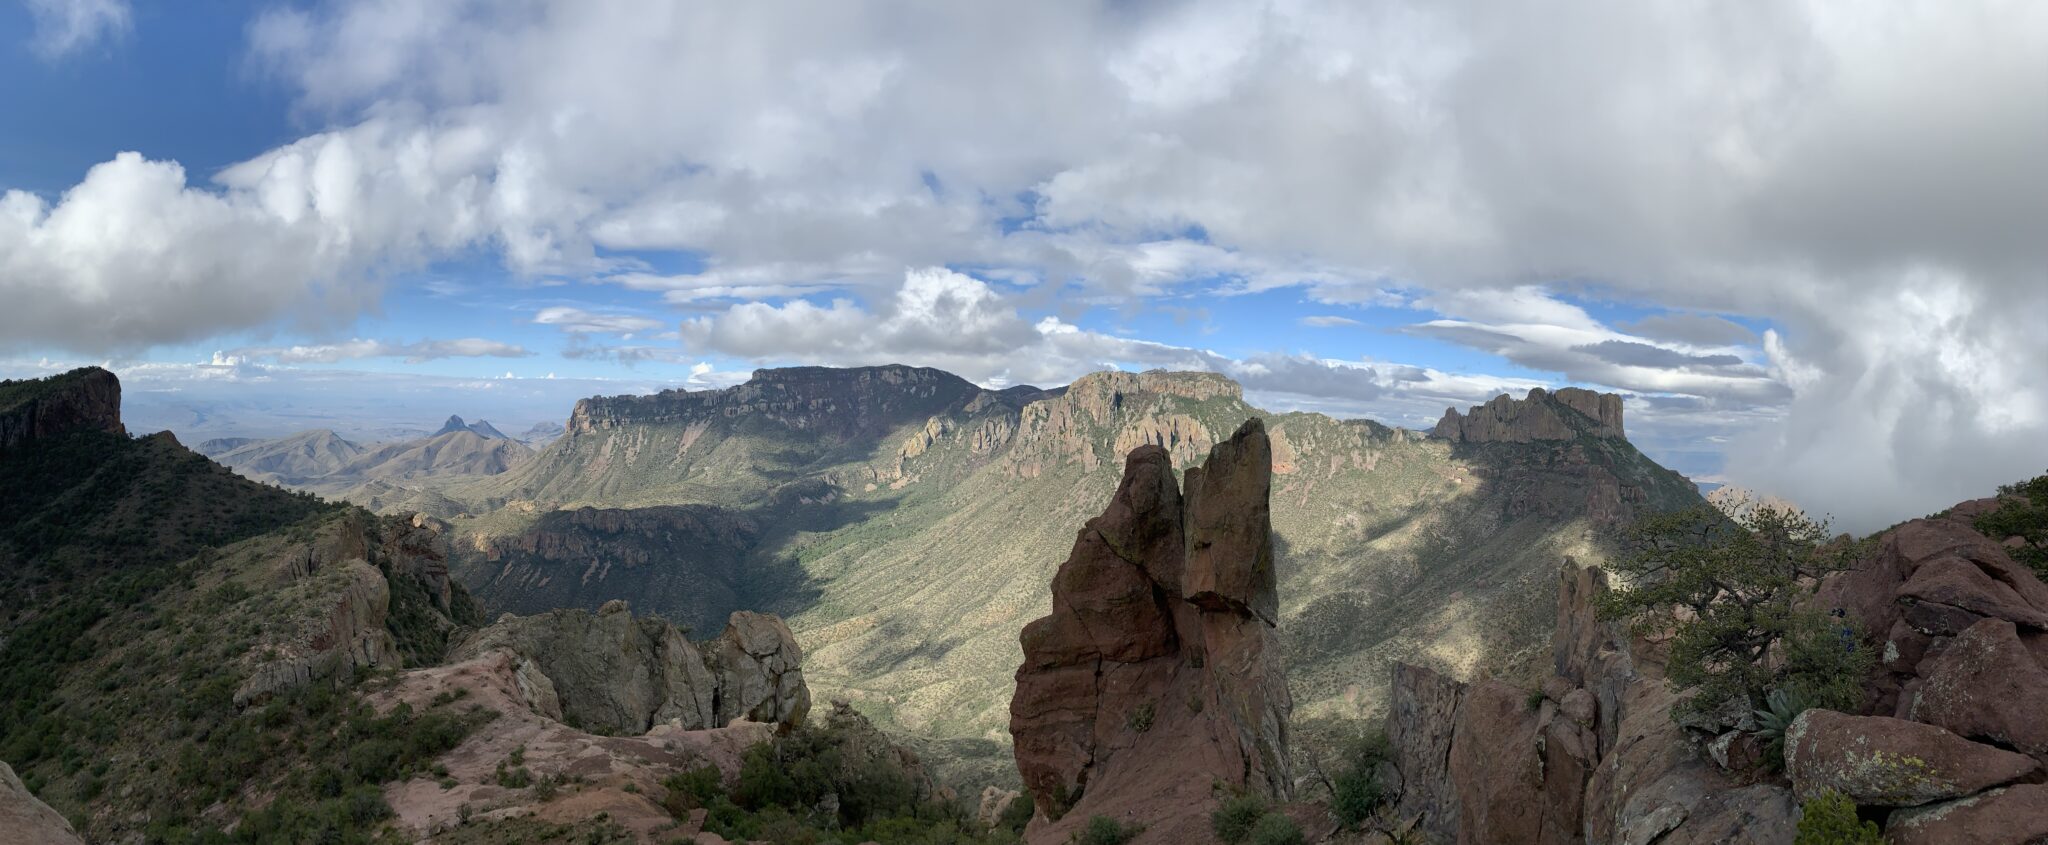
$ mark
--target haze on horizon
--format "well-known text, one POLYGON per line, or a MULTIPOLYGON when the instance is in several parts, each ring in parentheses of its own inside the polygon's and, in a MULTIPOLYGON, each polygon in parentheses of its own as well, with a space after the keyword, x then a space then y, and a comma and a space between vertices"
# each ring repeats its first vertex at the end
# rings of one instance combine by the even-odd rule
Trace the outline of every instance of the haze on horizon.
POLYGON ((1242 382, 1253 404, 1428 427, 1445 409, 1536 386, 1580 385, 1627 395, 1630 438, 1674 470, 1784 496, 1860 532, 1924 513, 2048 468, 2048 396, 2034 370, 2048 358, 2048 5, 2018 2, 1547 4, 1541 9, 1468 2, 1060 3, 311 2, 193 8, 116 0, 18 0, 0 9, 0 333, 0 375, 21 378, 101 362, 121 373, 136 428, 168 427, 185 437, 433 427, 452 412, 512 431, 564 415, 578 396, 731 385, 756 366, 902 363, 943 368, 985 385, 1058 384, 1104 368, 1216 370, 1242 382))

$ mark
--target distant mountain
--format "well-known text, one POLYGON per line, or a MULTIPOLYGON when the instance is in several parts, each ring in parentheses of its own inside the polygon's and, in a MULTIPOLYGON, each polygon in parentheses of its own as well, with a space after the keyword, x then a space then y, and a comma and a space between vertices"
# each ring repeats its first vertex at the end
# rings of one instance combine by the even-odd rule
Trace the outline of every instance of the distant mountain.
POLYGON ((537 450, 544 449, 562 434, 565 430, 562 423, 554 421, 543 421, 534 424, 516 439, 537 450))
POLYGON ((471 428, 463 427, 420 440, 386 444, 362 453, 320 482, 326 487, 342 481, 358 482, 372 480, 398 481, 449 475, 493 475, 504 472, 526 460, 533 453, 526 446, 508 438, 481 434, 471 428))
POLYGON ((877 708, 883 722, 948 745, 939 760, 984 759, 997 772, 1020 625, 1046 612, 1045 585, 1080 525, 1109 499, 1126 453, 1143 443, 1163 446, 1181 470, 1250 417, 1263 418, 1273 441, 1273 510, 1290 681, 1299 697, 1296 718, 1310 726, 1377 714, 1391 661, 1428 654, 1466 669, 1535 666, 1553 613, 1547 587, 1562 556, 1599 560, 1611 528, 1640 512, 1699 503, 1692 484, 1646 458, 1624 439, 1619 398, 1575 390, 1499 399, 1439 427, 1457 440, 1314 414, 1272 414, 1244 404, 1238 384, 1210 373, 1095 373, 1062 390, 985 390, 937 369, 897 367, 764 369, 736 388, 580 401, 562 437, 529 462, 501 475, 440 490, 465 509, 486 515, 458 520, 454 568, 485 600, 521 613, 559 606, 596 607, 616 597, 696 626, 718 617, 723 602, 785 614, 803 643, 814 687, 877 708), (689 518, 653 510, 689 506, 689 518))
POLYGON ((485 438, 498 439, 513 439, 498 430, 487 421, 480 420, 474 423, 466 423, 463 418, 458 415, 451 415, 441 428, 429 437, 435 437, 461 431, 469 431, 485 438))
POLYGON ((325 429, 305 432, 273 440, 251 440, 224 452, 209 453, 218 462, 248 477, 293 486, 303 486, 340 471, 368 450, 325 429))
POLYGON ((226 437, 206 440, 194 446, 193 450, 209 457, 216 457, 247 445, 262 442, 264 438, 246 437, 226 437))

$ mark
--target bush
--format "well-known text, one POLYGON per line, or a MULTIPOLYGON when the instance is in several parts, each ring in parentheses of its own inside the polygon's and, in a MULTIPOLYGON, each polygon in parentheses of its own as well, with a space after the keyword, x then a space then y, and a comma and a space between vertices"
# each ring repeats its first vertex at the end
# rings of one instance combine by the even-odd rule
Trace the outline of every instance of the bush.
POLYGON ((1132 840, 1144 829, 1140 826, 1126 826, 1109 817, 1097 815, 1091 818, 1078 837, 1078 845, 1124 845, 1132 840))
POLYGON ((1240 845, 1250 836, 1254 827, 1266 813, 1266 803, 1257 795, 1245 794, 1226 799, 1212 814, 1212 827, 1217 837, 1227 845, 1240 845))
POLYGON ((1300 828, 1291 818, 1279 813, 1269 813, 1260 819, 1251 832, 1249 845, 1305 845, 1304 835, 1300 828))
POLYGON ((2044 579, 2048 579, 2048 474, 2027 481, 2001 487, 1999 491, 2003 498, 1995 510, 1975 520, 1975 527, 1993 539, 2002 541, 2013 536, 2021 537, 2025 544, 2009 549, 2014 559, 2029 566, 2044 579))
POLYGON ((1031 794, 1027 791, 1015 798, 1004 808, 998 824, 999 828, 1015 833, 1021 833, 1035 815, 1035 803, 1031 794))
POLYGON ((1712 714, 1737 701, 1745 710, 1759 706, 1771 689, 1808 687, 1831 694, 1859 682, 1871 659, 1854 628, 1802 607, 1799 602, 1824 575, 1849 568, 1856 558, 1857 544, 1829 543, 1828 527, 1791 508, 1762 503, 1737 509, 1732 516, 1707 506, 1643 517, 1628 529, 1626 541, 1629 552, 1615 566, 1629 581, 1602 599, 1602 609, 1607 615, 1634 618, 1638 632, 1670 629, 1668 679, 1675 688, 1700 691, 1680 704, 1681 714, 1712 714))
POLYGON ((1884 841, 1877 824, 1859 819, 1856 806, 1851 799, 1834 790, 1828 790, 1802 803, 1802 816, 1797 826, 1795 845, 1883 845, 1884 841))
POLYGON ((1391 747, 1383 731, 1375 731, 1356 738, 1346 744, 1336 773, 1332 780, 1332 812, 1343 827, 1356 828, 1370 818, 1388 799, 1387 790, 1378 777, 1378 766, 1391 757, 1391 747))

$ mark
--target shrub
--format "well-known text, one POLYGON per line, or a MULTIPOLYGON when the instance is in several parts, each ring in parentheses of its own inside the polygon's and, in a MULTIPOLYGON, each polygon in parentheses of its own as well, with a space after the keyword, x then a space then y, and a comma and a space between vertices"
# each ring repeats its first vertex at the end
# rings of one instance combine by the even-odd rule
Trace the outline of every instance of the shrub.
POLYGON ((1602 599, 1602 610, 1609 615, 1634 618, 1638 632, 1670 629, 1669 680, 1676 689, 1696 689, 1700 692, 1680 703, 1681 714, 1710 714, 1738 700, 1746 710, 1761 704, 1768 690, 1784 687, 1835 687, 1859 682, 1870 658, 1854 629, 1798 605, 1822 576, 1848 568, 1856 558, 1857 544, 1829 543, 1828 526, 1790 508, 1761 503, 1740 508, 1731 516, 1707 506, 1642 517, 1626 533, 1627 552, 1615 566, 1630 582, 1602 599), (1789 659, 1775 659, 1782 643, 1789 659))
POLYGON ((1035 804, 1030 792, 1025 792, 1014 799, 1004 808, 997 827, 1016 833, 1021 833, 1029 823, 1035 814, 1035 804))
POLYGON ((1877 825, 1860 819, 1853 801, 1837 791, 1828 790, 1804 802, 1794 841, 1795 845, 1883 845, 1884 840, 1877 825))
POLYGON ((1240 845, 1249 837, 1254 827, 1266 812, 1266 802, 1256 795, 1245 794, 1227 798, 1212 814, 1212 827, 1217 837, 1227 845, 1240 845))
POLYGON ((1140 705, 1128 716, 1127 721, 1128 726, 1137 732, 1142 733, 1149 731, 1155 722, 1156 714, 1156 705, 1149 701, 1140 705))
POLYGON ((1097 815, 1091 818, 1078 837, 1078 845, 1124 845, 1132 840, 1144 829, 1140 826, 1126 826, 1109 817, 1097 815))
POLYGON ((1998 541, 2015 536, 2022 538, 2024 544, 2009 550, 2014 559, 2029 566, 2044 579, 2048 579, 2048 474, 2030 480, 2000 487, 2002 498, 1995 510, 1978 518, 1974 523, 1977 529, 1998 541))
POLYGON ((1249 845, 1305 845, 1304 835, 1300 828, 1291 818, 1279 813, 1269 813, 1260 819, 1251 832, 1249 845))
POLYGON ((1391 757, 1391 747, 1383 731, 1373 731, 1346 743, 1335 775, 1332 779, 1332 812, 1345 828, 1356 828, 1370 818, 1388 799, 1387 791, 1378 776, 1379 765, 1391 757))

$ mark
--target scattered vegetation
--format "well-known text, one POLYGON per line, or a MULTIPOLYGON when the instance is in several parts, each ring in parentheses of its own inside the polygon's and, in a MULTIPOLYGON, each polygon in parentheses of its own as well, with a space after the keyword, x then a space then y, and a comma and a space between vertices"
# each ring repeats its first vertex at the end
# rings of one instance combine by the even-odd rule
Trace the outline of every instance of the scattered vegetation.
POLYGON ((1384 732, 1376 730, 1346 742, 1335 773, 1330 779, 1332 795, 1332 811, 1345 829, 1356 829, 1375 817, 1392 796, 1378 774, 1381 764, 1391 759, 1392 748, 1384 732))
POLYGON ((1126 826, 1109 817, 1097 815, 1090 818, 1078 837, 1078 845, 1124 845, 1143 832, 1143 827, 1134 825, 1126 826))
POLYGON ((1638 633, 1669 631, 1671 646, 1668 677, 1675 688, 1699 690, 1679 705, 1682 715, 1705 716, 1739 704, 1739 713, 1763 704, 1770 690, 1780 689, 1812 706, 1851 710, 1859 702, 1861 680, 1874 658, 1849 620, 1801 607, 1820 577, 1848 568, 1858 556, 1859 544, 1830 541, 1827 525, 1790 508, 1760 502, 1731 516, 1706 506, 1642 517, 1625 534, 1626 553, 1615 565, 1629 583, 1604 597, 1602 610, 1609 615, 1634 619, 1638 633))
POLYGON ((1257 795, 1245 794, 1226 799, 1211 815, 1212 827, 1217 837, 1227 845, 1240 845, 1249 838, 1253 829, 1267 811, 1267 802, 1257 795))
POLYGON ((1828 790, 1802 803, 1802 816, 1797 826, 1795 845, 1882 845, 1884 839, 1876 823, 1860 820, 1854 801, 1837 791, 1828 790))
POLYGON ((2002 499, 1995 510, 1975 520, 1975 528, 1993 538, 2001 540, 2016 536, 2022 538, 2024 544, 2009 550, 2014 559, 2029 566, 2044 579, 2048 579, 2048 473, 2026 481, 2003 486, 1999 489, 2002 499))
POLYGON ((1304 834, 1297 824, 1290 818, 1283 814, 1275 812, 1264 815, 1250 832, 1249 845, 1305 845, 1304 834))

